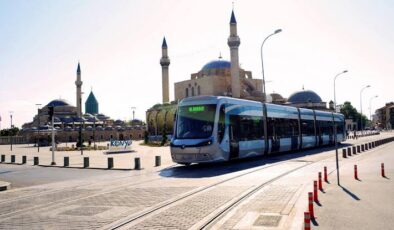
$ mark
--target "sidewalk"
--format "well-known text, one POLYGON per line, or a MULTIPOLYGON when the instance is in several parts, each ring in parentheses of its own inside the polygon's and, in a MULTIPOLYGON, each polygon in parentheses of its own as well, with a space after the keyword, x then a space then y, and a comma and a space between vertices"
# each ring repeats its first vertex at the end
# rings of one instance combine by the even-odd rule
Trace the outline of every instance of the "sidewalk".
MULTIPOLYGON (((82 156, 80 151, 55 151, 55 159, 56 165, 62 167, 64 162, 64 157, 69 157, 69 167, 83 168, 83 157, 89 157, 90 168, 98 168, 107 169, 107 159, 111 156, 114 160, 114 165, 113 169, 134 169, 134 158, 139 157, 141 162, 141 167, 144 169, 151 169, 155 168, 155 156, 161 156, 161 166, 166 167, 173 164, 170 153, 169 147, 152 147, 141 145, 142 141, 134 141, 132 145, 132 152, 126 153, 121 153, 105 154, 106 150, 84 151, 82 156)), ((22 163, 22 156, 27 156, 27 165, 33 165, 33 157, 39 157, 39 165, 50 166, 52 159, 52 155, 49 147, 40 147, 40 152, 37 152, 37 148, 30 145, 24 144, 22 145, 14 145, 12 153, 9 145, 0 145, 0 154, 6 156, 5 163, 11 163, 11 155, 15 155, 15 163, 18 164, 22 163)))
POLYGON ((319 192, 319 199, 321 206, 314 205, 315 207, 316 222, 318 226, 312 225, 312 229, 392 229, 394 225, 394 199, 392 196, 394 189, 394 153, 394 143, 390 143, 380 148, 349 159, 343 162, 340 168, 340 178, 341 186, 337 186, 335 172, 330 175, 331 184, 324 183, 324 193, 319 192), (385 170, 386 178, 381 177, 381 163, 385 163, 385 170), (357 164, 359 181, 354 179, 354 165, 357 164))

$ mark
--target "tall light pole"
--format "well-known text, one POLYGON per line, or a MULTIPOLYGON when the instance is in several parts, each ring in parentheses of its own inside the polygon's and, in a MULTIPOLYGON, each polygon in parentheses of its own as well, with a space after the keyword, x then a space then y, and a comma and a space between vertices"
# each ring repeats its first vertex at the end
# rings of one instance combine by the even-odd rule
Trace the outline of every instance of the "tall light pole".
POLYGON ((264 72, 263 55, 263 47, 267 39, 274 35, 279 33, 283 31, 280 29, 278 29, 274 31, 275 32, 271 34, 266 37, 262 43, 261 48, 261 59, 262 69, 263 91, 263 102, 266 102, 266 96, 265 79, 264 72))
POLYGON ((369 105, 370 119, 371 123, 372 121, 372 117, 371 113, 372 109, 372 101, 373 99, 378 97, 378 95, 374 95, 376 96, 371 97, 369 101, 369 105))
POLYGON ((361 114, 360 119, 361 133, 363 133, 363 129, 362 118, 363 113, 362 115, 362 94, 364 90, 371 87, 372 86, 368 85, 364 87, 360 90, 360 116, 361 114))
POLYGON ((37 149, 38 153, 40 151, 39 146, 39 136, 40 120, 40 110, 39 112, 41 104, 36 104, 38 113, 37 114, 38 123, 37 128, 37 137, 36 139, 37 149))
POLYGON ((11 111, 9 112, 10 116, 10 149, 12 152, 13 148, 13 143, 12 143, 13 141, 12 136, 13 138, 12 130, 13 126, 12 122, 13 116, 13 111, 11 111))
MULTIPOLYGON (((339 170, 339 165, 338 152, 337 135, 337 125, 335 119, 334 122, 334 140, 335 144, 336 160, 337 179, 337 181, 338 186, 340 185, 339 170)), ((337 77, 348 72, 347 70, 342 71, 342 72, 337 74, 334 78, 334 109, 336 113, 336 81, 337 77)))

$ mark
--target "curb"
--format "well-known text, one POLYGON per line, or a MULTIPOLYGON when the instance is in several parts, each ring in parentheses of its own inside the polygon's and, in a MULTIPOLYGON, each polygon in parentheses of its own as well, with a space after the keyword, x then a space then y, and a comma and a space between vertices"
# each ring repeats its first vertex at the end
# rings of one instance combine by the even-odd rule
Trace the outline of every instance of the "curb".
POLYGON ((0 191, 5 191, 11 189, 11 183, 8 182, 0 181, 0 191))

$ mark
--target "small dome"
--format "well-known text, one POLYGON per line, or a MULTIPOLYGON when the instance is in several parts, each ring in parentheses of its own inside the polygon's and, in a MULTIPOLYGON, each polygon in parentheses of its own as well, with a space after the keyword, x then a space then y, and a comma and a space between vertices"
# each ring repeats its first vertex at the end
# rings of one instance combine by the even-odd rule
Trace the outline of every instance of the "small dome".
POLYGON ((211 61, 204 65, 202 69, 202 70, 217 69, 227 69, 231 68, 231 62, 230 62, 226 60, 222 60, 221 59, 217 60, 211 61))
POLYGON ((51 106, 55 107, 60 106, 70 106, 70 103, 63 99, 57 99, 53 100, 47 104, 47 106, 51 106))
POLYGON ((273 101, 278 100, 283 100, 284 99, 280 94, 276 93, 271 93, 270 96, 271 96, 273 101))
POLYGON ((288 99, 288 103, 289 102, 293 104, 302 103, 309 103, 307 102, 316 103, 321 103, 322 101, 322 100, 319 95, 314 92, 315 91, 307 90, 303 90, 305 91, 301 91, 293 93, 288 99))

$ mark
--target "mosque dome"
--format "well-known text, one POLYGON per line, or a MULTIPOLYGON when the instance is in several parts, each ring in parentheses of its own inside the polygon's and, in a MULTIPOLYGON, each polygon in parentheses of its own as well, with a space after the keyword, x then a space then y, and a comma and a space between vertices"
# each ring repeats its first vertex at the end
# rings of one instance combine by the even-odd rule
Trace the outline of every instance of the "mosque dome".
POLYGON ((71 106, 70 103, 63 99, 57 99, 53 100, 47 104, 47 106, 51 106, 55 107, 60 106, 71 106))
POLYGON ((230 69, 231 67, 231 62, 226 60, 218 59, 220 60, 214 60, 209 62, 203 66, 202 70, 219 69, 230 69))
POLYGON ((304 103, 309 103, 307 102, 316 103, 321 103, 322 101, 321 97, 318 94, 313 91, 309 90, 302 90, 304 91, 299 91, 294 93, 288 98, 288 102, 293 103, 291 104, 304 103))

